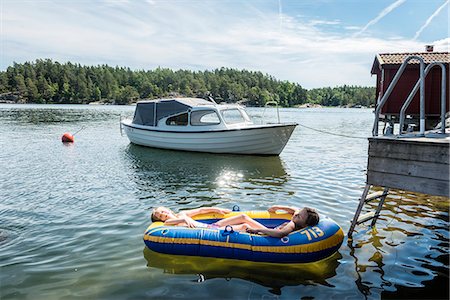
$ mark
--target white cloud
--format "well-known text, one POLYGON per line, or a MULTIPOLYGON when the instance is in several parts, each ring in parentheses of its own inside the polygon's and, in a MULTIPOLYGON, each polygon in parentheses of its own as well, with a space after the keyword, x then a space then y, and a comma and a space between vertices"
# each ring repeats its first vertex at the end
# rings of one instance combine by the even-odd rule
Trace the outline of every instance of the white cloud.
POLYGON ((354 36, 355 37, 360 35, 366 31, 369 27, 377 23, 383 18, 395 9, 404 3, 407 0, 398 0, 396 1, 384 9, 378 14, 378 16, 368 22, 360 31, 355 33, 354 36))
MULTIPOLYGON (((346 84, 373 85, 375 80, 370 76, 370 67, 377 52, 421 51, 424 47, 421 43, 400 38, 392 40, 369 37, 352 37, 342 33, 329 33, 322 29, 330 26, 316 26, 320 20, 291 17, 275 9, 269 13, 244 2, 238 12, 217 2, 177 2, 176 6, 161 0, 150 5, 147 1, 136 5, 133 1, 121 7, 95 4, 91 7, 81 6, 77 3, 47 6, 42 2, 34 6, 20 1, 7 7, 4 13, 8 18, 4 23, 1 39, 4 51, 1 68, 5 68, 14 61, 20 62, 40 58, 51 58, 55 60, 78 62, 84 64, 104 64, 127 66, 137 69, 151 69, 158 66, 176 69, 189 69, 202 70, 223 67, 256 70, 273 75, 279 79, 297 82, 308 88, 346 84), (282 19, 283 31, 278 30, 282 19)), ((338 20, 326 21, 322 24, 337 25, 338 20)))
POLYGON ((339 25, 341 22, 338 20, 329 21, 325 20, 311 20, 309 23, 314 26, 317 25, 339 25))
POLYGON ((361 27, 359 26, 345 26, 344 29, 349 30, 361 30, 361 27))
POLYGON ((128 0, 103 0, 103 1, 106 5, 113 6, 121 6, 129 4, 131 2, 128 0))
POLYGON ((445 6, 449 5, 449 0, 448 0, 440 6, 426 21, 419 30, 415 33, 414 40, 418 39, 418 38, 421 34, 429 25, 434 18, 443 10, 445 6))
POLYGON ((445 52, 449 52, 450 48, 450 37, 443 39, 432 42, 432 43, 434 46, 434 51, 445 52))

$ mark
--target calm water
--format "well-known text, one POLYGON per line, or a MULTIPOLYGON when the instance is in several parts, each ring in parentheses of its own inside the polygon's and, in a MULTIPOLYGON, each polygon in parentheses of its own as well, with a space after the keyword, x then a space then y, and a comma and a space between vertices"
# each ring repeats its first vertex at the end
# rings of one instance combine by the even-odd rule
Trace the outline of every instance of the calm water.
MULTIPOLYGON (((230 208, 237 203, 244 210, 263 210, 274 203, 299 206, 308 205, 335 219, 347 232, 365 182, 367 143, 366 139, 351 139, 328 135, 298 126, 280 157, 258 157, 188 153, 153 149, 130 145, 128 139, 119 134, 119 117, 133 114, 134 107, 98 106, 61 106, 0 105, 0 299, 140 299, 144 298, 187 299, 298 299, 305 297, 320 299, 449 298, 449 199, 397 191, 388 197, 375 231, 361 226, 351 246, 345 241, 339 252, 327 260, 315 264, 282 266, 210 259, 165 256, 147 251, 141 238, 150 221, 149 216, 151 207, 162 205, 178 210, 214 205, 230 208), (85 126, 72 145, 63 145, 59 139, 65 131, 74 132, 85 126)), ((372 111, 361 109, 282 109, 282 121, 293 121, 322 130, 353 136, 369 136, 372 122, 372 111)), ((263 112, 259 109, 249 109, 249 113, 257 119, 263 112)), ((268 118, 276 116, 273 110, 265 113, 268 118)))

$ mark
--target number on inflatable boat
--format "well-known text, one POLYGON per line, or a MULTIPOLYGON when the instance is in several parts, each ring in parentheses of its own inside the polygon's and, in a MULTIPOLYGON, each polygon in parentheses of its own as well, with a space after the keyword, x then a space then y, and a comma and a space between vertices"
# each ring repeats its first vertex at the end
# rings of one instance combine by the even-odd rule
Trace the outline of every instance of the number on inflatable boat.
POLYGON ((312 239, 312 235, 315 239, 316 238, 320 237, 324 235, 324 233, 320 228, 316 227, 312 227, 300 232, 301 234, 305 234, 310 242, 312 239))
POLYGON ((312 227, 312 230, 316 231, 314 232, 319 236, 317 237, 321 237, 325 234, 324 233, 320 228, 316 227, 312 227))

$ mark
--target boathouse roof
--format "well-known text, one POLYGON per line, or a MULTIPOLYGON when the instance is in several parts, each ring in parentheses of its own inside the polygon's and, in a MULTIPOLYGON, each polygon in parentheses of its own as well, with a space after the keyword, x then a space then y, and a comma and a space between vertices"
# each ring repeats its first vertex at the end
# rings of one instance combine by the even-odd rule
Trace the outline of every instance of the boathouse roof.
MULTIPOLYGON (((429 52, 417 53, 412 52, 408 53, 384 53, 376 55, 371 71, 371 74, 376 74, 382 67, 391 65, 396 66, 401 65, 407 57, 412 55, 422 57, 426 65, 427 64, 435 62, 439 62, 450 63, 450 56, 449 52, 429 52)), ((413 65, 419 65, 419 60, 411 59, 408 64, 413 65)))
MULTIPOLYGON (((377 75, 376 88, 376 96, 380 99, 384 95, 404 60, 410 56, 417 56, 421 57, 426 65, 436 62, 444 63, 447 74, 449 69, 450 57, 449 52, 430 52, 384 53, 376 55, 372 66, 371 73, 377 75)), ((419 60, 413 59, 408 62, 407 67, 392 90, 385 104, 382 108, 381 113, 387 115, 398 116, 405 101, 408 97, 419 79, 419 60)), ((425 114, 429 123, 434 122, 432 118, 437 118, 440 116, 441 106, 440 102, 442 90, 441 85, 442 71, 440 67, 435 67, 430 70, 425 82, 425 114)), ((407 110, 407 114, 418 116, 420 112, 420 100, 419 93, 416 93, 407 110)), ((447 85, 446 89, 447 107, 450 105, 449 98, 449 86, 447 85)))

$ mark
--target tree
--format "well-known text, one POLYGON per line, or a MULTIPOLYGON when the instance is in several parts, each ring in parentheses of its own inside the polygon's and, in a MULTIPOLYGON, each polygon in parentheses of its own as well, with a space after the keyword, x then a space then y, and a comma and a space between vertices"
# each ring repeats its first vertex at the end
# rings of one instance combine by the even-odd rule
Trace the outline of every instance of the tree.
POLYGON ((92 91, 91 94, 91 98, 95 100, 93 101, 101 101, 101 91, 99 87, 95 87, 92 91))
POLYGON ((8 77, 6 72, 1 72, 0 75, 0 93, 3 93, 8 92, 9 88, 10 88, 8 82, 8 77))
POLYGON ((31 78, 27 78, 26 80, 26 84, 27 90, 26 94, 29 102, 38 102, 38 103, 42 102, 42 99, 40 97, 40 95, 37 88, 35 84, 31 78))
POLYGON ((218 101, 246 103, 246 105, 263 106, 267 101, 276 100, 281 106, 290 107, 308 102, 330 106, 359 104, 367 106, 375 102, 375 87, 368 87, 348 86, 320 88, 307 90, 297 83, 278 80, 272 76, 259 72, 226 68, 202 71, 176 70, 161 68, 145 71, 133 71, 129 68, 119 67, 111 67, 106 65, 92 66, 83 66, 79 64, 67 63, 61 64, 48 59, 39 59, 34 62, 14 63, 4 71, 0 71, 0 92, 18 92, 21 98, 31 102, 41 100, 46 102, 63 103, 88 103, 93 100, 98 101, 125 103, 139 99, 165 97, 173 93, 188 96, 203 96, 210 95, 218 101))
POLYGON ((27 87, 25 83, 25 81, 23 75, 19 74, 14 77, 14 84, 16 88, 15 90, 19 92, 22 96, 26 96, 25 95, 27 91, 27 87))
POLYGON ((70 103, 72 99, 72 95, 71 88, 70 84, 68 82, 64 82, 62 86, 61 94, 62 98, 62 103, 70 103))
POLYGON ((137 90, 133 87, 128 85, 120 88, 115 98, 115 103, 118 104, 128 104, 133 101, 139 98, 139 94, 137 90))
POLYGON ((52 99, 55 93, 55 91, 52 87, 42 75, 39 75, 37 85, 38 90, 44 101, 45 102, 50 102, 52 99))

